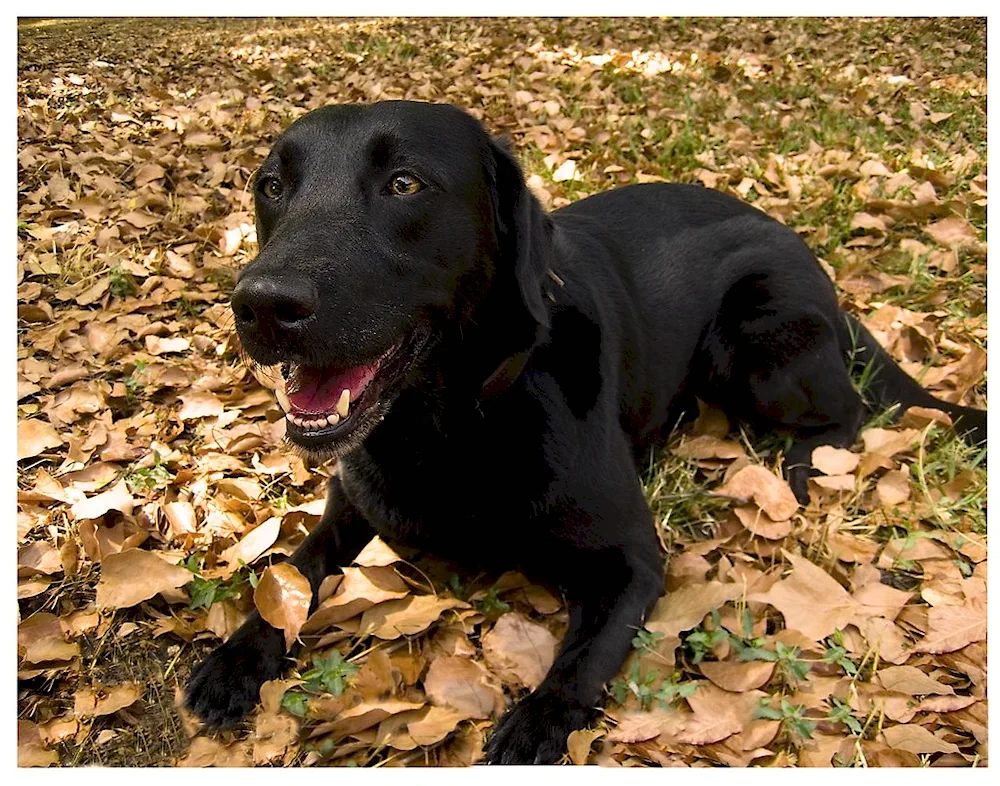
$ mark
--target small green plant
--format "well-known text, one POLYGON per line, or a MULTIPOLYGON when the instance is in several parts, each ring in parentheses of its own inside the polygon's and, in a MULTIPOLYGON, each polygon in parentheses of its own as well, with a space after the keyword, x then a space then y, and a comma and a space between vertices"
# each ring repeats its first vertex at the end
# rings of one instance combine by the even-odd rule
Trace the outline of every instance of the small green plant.
POLYGON ((780 708, 773 708, 767 703, 767 699, 762 699, 754 713, 754 718, 759 719, 780 720, 787 734, 793 733, 801 738, 811 738, 816 726, 816 722, 804 716, 805 707, 801 705, 793 705, 786 699, 781 699, 780 708))
POLYGON ((730 634, 725 629, 721 628, 719 612, 716 610, 711 613, 712 630, 708 630, 702 624, 696 628, 684 638, 684 645, 690 654, 691 663, 696 665, 701 662, 704 658, 715 646, 729 638, 730 634))
POLYGON ((669 681, 664 681, 659 689, 654 693, 654 697, 661 705, 665 707, 678 699, 691 697, 697 690, 697 682, 693 681, 679 682, 679 674, 674 674, 669 681))
MULTIPOLYGON (((239 571, 233 574, 228 580, 220 578, 214 579, 205 579, 201 574, 201 554, 192 554, 181 564, 194 574, 192 581, 185 585, 190 597, 188 608, 194 610, 201 608, 210 608, 214 603, 241 596, 248 586, 255 588, 259 580, 255 573, 249 570, 245 573, 239 571)), ((241 561, 240 565, 245 569, 245 564, 241 561)))
POLYGON ((498 589, 494 586, 489 589, 486 596, 478 600, 473 603, 474 608, 481 613, 487 614, 493 611, 505 612, 510 610, 510 605, 498 598, 498 589))
POLYGON ((810 670, 810 664, 798 657, 800 651, 798 647, 788 647, 779 640, 776 644, 776 651, 778 667, 781 671, 787 683, 805 680, 810 670))
POLYGON ((831 697, 831 708, 827 716, 828 720, 835 723, 843 723, 854 734, 858 736, 862 735, 863 731, 863 727, 859 720, 854 716, 851 707, 835 697, 831 697))
POLYGON ((325 692, 337 696, 342 695, 347 686, 347 679, 359 671, 359 667, 344 660, 340 652, 334 649, 325 657, 318 655, 313 655, 313 668, 301 675, 304 681, 303 688, 309 693, 320 693, 325 692))
POLYGON ((123 299, 136 293, 139 290, 132 276, 126 272, 119 266, 113 266, 110 270, 109 290, 113 296, 119 299, 123 299))
POLYGON ((126 397, 129 403, 135 403, 146 386, 140 379, 147 367, 146 361, 137 360, 132 374, 124 379, 124 384, 126 388, 126 397))
POLYGON ((659 671, 651 670, 642 676, 639 661, 634 661, 627 678, 615 680, 610 686, 612 694, 618 704, 623 704, 630 693, 635 695, 643 709, 649 709, 655 697, 653 688, 653 684, 659 679, 659 671))
POLYGON ((641 653, 654 653, 656 649, 657 641, 665 635, 661 632, 651 632, 644 628, 637 631, 637 635, 632 640, 632 648, 641 653))
POLYGON ((649 710, 655 700, 661 707, 666 707, 681 698, 686 698, 694 694, 698 684, 694 681, 680 682, 680 672, 675 672, 667 679, 663 680, 659 688, 654 690, 654 686, 660 678, 658 670, 653 669, 642 675, 639 661, 634 661, 627 677, 615 680, 609 686, 613 697, 618 704, 623 704, 630 694, 636 697, 642 709, 649 710))
POLYGON ((151 491, 168 482, 174 477, 162 462, 161 456, 154 450, 154 465, 150 467, 141 467, 126 475, 126 482, 133 493, 151 491))
MULTIPOLYGON (((847 657, 847 650, 836 641, 827 640, 828 648, 822 658, 823 662, 840 666, 848 676, 854 677, 858 674, 858 669, 856 665, 851 659, 847 657)), ((837 631, 837 639, 841 638, 841 632, 837 631)))

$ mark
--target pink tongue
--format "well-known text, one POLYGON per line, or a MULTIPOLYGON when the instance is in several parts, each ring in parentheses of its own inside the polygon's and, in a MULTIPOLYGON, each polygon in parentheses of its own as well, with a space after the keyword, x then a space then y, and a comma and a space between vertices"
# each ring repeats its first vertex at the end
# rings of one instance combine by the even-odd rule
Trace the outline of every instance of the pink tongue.
POLYGON ((293 410, 304 413, 332 413, 335 409, 343 390, 349 389, 352 406, 376 374, 378 363, 362 366, 338 372, 330 372, 320 367, 299 367, 293 375, 294 385, 289 379, 290 387, 298 387, 295 392, 288 391, 288 398, 293 410))

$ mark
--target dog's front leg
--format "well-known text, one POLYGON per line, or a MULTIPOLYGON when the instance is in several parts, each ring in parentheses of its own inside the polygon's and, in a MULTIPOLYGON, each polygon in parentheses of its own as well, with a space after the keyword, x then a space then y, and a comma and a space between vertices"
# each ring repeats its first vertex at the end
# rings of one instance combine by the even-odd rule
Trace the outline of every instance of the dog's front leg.
POLYGON ((509 710, 499 721, 486 747, 486 762, 493 764, 549 764, 557 762, 566 753, 568 733, 588 725, 601 701, 603 686, 620 668, 629 650, 631 640, 642 625, 644 617, 663 590, 662 563, 647 509, 642 503, 645 520, 634 524, 647 529, 649 536, 623 547, 560 549, 559 560, 572 567, 572 575, 561 579, 569 603, 570 625, 552 667, 539 687, 509 710))
MULTIPOLYGON (((243 719, 257 703, 260 689, 264 682, 280 677, 284 667, 286 651, 283 632, 269 625, 255 610, 229 640, 218 647, 194 669, 185 689, 185 705, 212 727, 225 728, 243 719)), ((313 593, 313 608, 316 604, 316 593, 323 578, 354 558, 375 533, 370 525, 348 502, 337 477, 332 477, 329 482, 326 507, 321 521, 288 560, 309 580, 313 593)))

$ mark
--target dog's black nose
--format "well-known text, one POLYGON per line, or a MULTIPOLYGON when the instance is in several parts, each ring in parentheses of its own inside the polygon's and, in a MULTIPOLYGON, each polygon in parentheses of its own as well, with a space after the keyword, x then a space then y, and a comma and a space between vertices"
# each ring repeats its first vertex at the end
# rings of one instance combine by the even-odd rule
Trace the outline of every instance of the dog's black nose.
POLYGON ((317 303, 317 295, 311 282, 307 278, 290 277, 273 274, 260 274, 242 278, 233 291, 231 303, 238 326, 245 329, 286 330, 301 327, 305 321, 315 314, 317 303))

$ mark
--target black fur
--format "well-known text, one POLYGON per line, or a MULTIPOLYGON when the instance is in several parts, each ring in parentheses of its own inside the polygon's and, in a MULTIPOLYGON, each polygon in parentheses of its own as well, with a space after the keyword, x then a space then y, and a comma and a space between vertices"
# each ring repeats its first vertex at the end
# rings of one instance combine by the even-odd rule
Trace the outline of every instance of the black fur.
MULTIPOLYGON (((799 236, 756 209, 721 193, 691 185, 638 185, 592 196, 547 216, 526 187, 515 159, 470 117, 454 107, 406 102, 322 108, 297 121, 277 140, 254 185, 261 253, 243 272, 232 301, 243 346, 256 362, 351 367, 369 363, 404 338, 404 361, 348 434, 314 437, 289 428, 289 440, 303 451, 340 457, 323 521, 291 559, 314 584, 352 559, 372 533, 455 560, 471 571, 519 568, 530 577, 560 587, 569 601, 570 628, 542 686, 500 718, 486 749, 488 763, 550 763, 562 757, 569 732, 589 722, 644 616, 663 590, 663 559, 635 469, 699 396, 763 431, 786 428, 795 435, 786 463, 795 496, 805 501, 811 451, 819 444, 851 445, 866 412, 848 374, 848 363, 874 361, 878 402, 935 406, 951 414, 960 428, 985 442, 985 413, 937 401, 898 368, 866 330, 840 310, 830 281, 799 236), (388 184, 402 170, 426 184, 417 194, 395 195, 388 184)), ((187 704, 212 725, 230 725, 256 705, 260 683, 280 675, 285 654, 280 636, 256 616, 198 667, 187 689, 187 704)))

